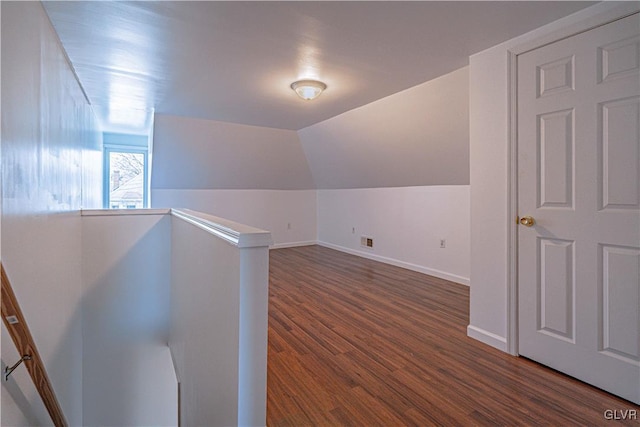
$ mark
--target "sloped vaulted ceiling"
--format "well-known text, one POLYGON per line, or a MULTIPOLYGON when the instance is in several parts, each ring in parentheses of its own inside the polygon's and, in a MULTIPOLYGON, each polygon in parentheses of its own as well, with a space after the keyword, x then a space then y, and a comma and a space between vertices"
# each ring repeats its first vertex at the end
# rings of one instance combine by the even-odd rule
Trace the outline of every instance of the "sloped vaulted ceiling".
POLYGON ((287 2, 201 1, 97 1, 45 1, 44 6, 93 105, 103 108, 103 121, 109 124, 108 109, 123 107, 154 109, 156 113, 285 129, 298 130, 468 65, 468 56, 588 6, 592 2, 562 1, 417 1, 411 2, 383 1, 364 2, 318 1, 287 2), (300 78, 317 78, 328 84, 328 90, 313 103, 301 101, 288 86, 300 78))
POLYGON ((382 99, 309 127, 298 132, 316 185, 320 189, 390 187, 436 185, 469 185, 469 149, 468 66, 446 75, 382 99))
POLYGON ((156 137, 153 187, 165 187, 160 174, 184 177, 184 186, 208 188, 338 188, 464 184, 469 182, 468 141, 468 85, 465 68, 468 56, 593 4, 573 1, 428 2, 83 2, 44 2, 44 6, 91 101, 107 129, 113 126, 119 108, 164 116, 156 137), (209 120, 208 130, 222 127, 226 130, 176 140, 171 117, 209 120), (288 86, 300 78, 317 78, 327 83, 328 89, 314 102, 301 101, 288 86), (198 167, 176 169, 173 161, 181 145, 194 151, 185 153, 184 162, 198 167), (264 146, 256 138, 274 146, 267 157, 259 155, 264 146), (263 128, 248 133, 239 124, 263 128), (256 167, 263 158, 269 158, 269 167, 256 167), (272 128, 299 132, 291 134, 274 132, 272 128), (242 161, 243 167, 226 167, 235 161, 242 161), (220 165, 215 173, 206 166, 220 165))

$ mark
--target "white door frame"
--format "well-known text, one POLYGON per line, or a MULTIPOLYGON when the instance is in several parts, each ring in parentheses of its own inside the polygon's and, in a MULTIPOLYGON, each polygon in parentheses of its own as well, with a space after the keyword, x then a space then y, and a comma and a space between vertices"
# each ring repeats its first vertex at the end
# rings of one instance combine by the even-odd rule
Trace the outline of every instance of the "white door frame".
POLYGON ((593 11, 589 16, 576 23, 569 25, 562 29, 541 34, 534 31, 529 39, 507 50, 508 59, 508 137, 509 141, 508 150, 507 215, 509 219, 507 226, 507 281, 507 309, 506 351, 513 355, 518 355, 518 227, 516 219, 519 214, 518 209, 518 177, 517 104, 517 57, 521 54, 629 16, 640 11, 640 4, 634 1, 629 1, 622 4, 604 2, 587 9, 593 11))

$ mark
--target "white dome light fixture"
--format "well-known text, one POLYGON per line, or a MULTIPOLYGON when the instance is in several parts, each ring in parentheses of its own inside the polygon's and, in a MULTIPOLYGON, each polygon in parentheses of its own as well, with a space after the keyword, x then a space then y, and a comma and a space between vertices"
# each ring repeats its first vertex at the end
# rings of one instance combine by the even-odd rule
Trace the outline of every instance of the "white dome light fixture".
POLYGON ((318 97, 327 87, 325 83, 319 81, 313 80, 300 80, 291 84, 291 88, 304 100, 312 100, 318 97))

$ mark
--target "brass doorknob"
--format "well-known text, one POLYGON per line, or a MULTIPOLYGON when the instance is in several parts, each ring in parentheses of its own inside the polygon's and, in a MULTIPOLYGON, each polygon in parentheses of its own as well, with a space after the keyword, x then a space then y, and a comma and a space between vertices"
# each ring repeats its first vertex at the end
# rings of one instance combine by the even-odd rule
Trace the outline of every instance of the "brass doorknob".
POLYGON ((525 216, 521 218, 520 217, 519 222, 520 224, 528 227, 532 227, 535 223, 535 219, 533 217, 529 216, 525 216))

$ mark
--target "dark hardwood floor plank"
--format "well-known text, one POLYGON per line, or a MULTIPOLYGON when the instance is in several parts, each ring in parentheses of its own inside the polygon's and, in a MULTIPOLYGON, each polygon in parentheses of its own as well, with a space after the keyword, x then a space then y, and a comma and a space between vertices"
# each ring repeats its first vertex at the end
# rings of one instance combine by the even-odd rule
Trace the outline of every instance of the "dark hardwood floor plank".
POLYGON ((469 322, 469 288, 452 282, 316 246, 294 248, 270 251, 269 332, 267 396, 267 425, 272 426, 441 426, 498 425, 521 426, 537 425, 560 426, 585 425, 639 426, 639 420, 616 420, 614 424, 604 418, 604 410, 640 410, 637 406, 524 358, 513 357, 467 337, 466 328, 469 322))

